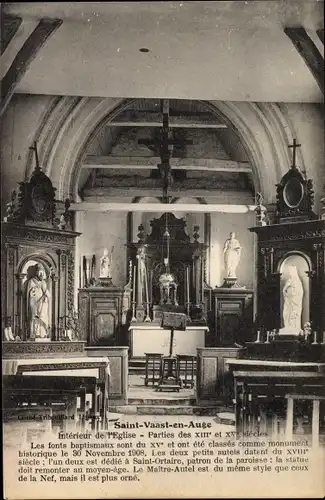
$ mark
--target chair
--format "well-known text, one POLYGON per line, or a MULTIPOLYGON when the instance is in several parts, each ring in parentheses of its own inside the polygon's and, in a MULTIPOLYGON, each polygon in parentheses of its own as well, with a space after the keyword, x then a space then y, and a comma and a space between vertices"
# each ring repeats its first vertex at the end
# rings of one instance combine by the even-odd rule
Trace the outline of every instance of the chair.
POLYGON ((177 357, 169 355, 170 356, 163 356, 162 359, 161 377, 157 386, 156 391, 167 390, 175 390, 178 392, 183 387, 182 382, 179 376, 178 366, 177 361, 177 357))
POLYGON ((154 386, 156 382, 158 383, 161 377, 162 369, 162 361, 163 355, 160 353, 145 353, 146 358, 145 373, 145 387, 150 383, 154 386))
POLYGON ((183 387, 188 388, 186 387, 194 388, 194 372, 195 368, 196 356, 192 355, 176 355, 177 361, 177 366, 178 378, 182 379, 182 383, 183 387), (185 377, 181 378, 181 373, 183 373, 185 377))

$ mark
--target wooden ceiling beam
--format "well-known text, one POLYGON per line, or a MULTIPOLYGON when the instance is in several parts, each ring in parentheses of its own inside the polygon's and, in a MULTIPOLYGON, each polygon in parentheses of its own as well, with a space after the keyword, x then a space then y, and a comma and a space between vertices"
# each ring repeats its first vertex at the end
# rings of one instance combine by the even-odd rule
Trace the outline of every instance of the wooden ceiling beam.
POLYGON ((11 41, 17 32, 22 22, 22 17, 14 16, 3 13, 3 5, 1 8, 1 34, 0 55, 2 56, 11 41))
MULTIPOLYGON (((121 157, 117 156, 99 156, 87 155, 81 168, 94 169, 155 169, 160 162, 160 157, 130 156, 121 157)), ((252 168, 248 162, 240 162, 229 160, 223 160, 211 158, 175 158, 171 157, 171 168, 177 170, 201 170, 214 172, 223 171, 239 172, 244 173, 252 173, 252 168)))
MULTIPOLYGON (((137 111, 122 112, 117 118, 111 121, 106 124, 107 127, 162 127, 163 119, 163 113, 154 111, 145 111, 141 112, 137 111)), ((218 122, 208 113, 175 114, 169 113, 169 128, 200 128, 223 129, 227 129, 227 125, 223 123, 218 122)))
POLYGON ((1 81, 1 93, 0 116, 3 114, 13 95, 17 86, 29 68, 32 62, 48 39, 59 27, 62 23, 62 20, 58 19, 41 19, 37 26, 25 42, 17 54, 6 74, 1 81))
POLYGON ((159 213, 172 212, 213 213, 217 212, 243 214, 254 211, 257 205, 231 204, 197 204, 181 203, 177 204, 155 203, 133 203, 95 202, 71 203, 69 210, 76 211, 83 211, 106 212, 114 211, 125 212, 148 212, 159 213))
POLYGON ((322 55, 316 46, 303 27, 289 27, 284 29, 285 34, 287 35, 306 64, 313 75, 317 83, 323 94, 324 94, 324 59, 322 55))
POLYGON ((316 32, 319 38, 324 45, 324 28, 321 29, 318 29, 316 32))

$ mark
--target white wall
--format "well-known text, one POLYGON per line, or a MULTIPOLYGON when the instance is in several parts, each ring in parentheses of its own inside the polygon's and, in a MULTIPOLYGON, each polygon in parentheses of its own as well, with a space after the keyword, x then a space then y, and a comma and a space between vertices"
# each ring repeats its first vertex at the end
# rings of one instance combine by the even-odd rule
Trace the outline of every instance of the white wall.
POLYGON ((99 264, 104 248, 110 249, 114 245, 112 268, 112 281, 117 286, 123 286, 127 283, 126 268, 126 261, 127 251, 126 247, 127 221, 127 214, 122 212, 112 212, 108 213, 100 212, 82 212, 77 219, 79 219, 78 230, 83 233, 78 239, 78 252, 77 259, 84 255, 91 258, 94 253, 96 256, 96 275, 99 276, 99 264))
POLYGON ((324 112, 323 107, 319 104, 295 103, 286 103, 279 106, 284 115, 288 117, 292 124, 299 144, 301 144, 301 150, 297 155, 297 162, 299 167, 299 154, 301 153, 304 159, 307 177, 312 179, 315 193, 315 211, 319 214, 320 203, 320 199, 325 189, 325 173, 324 150, 324 112))
POLYGON ((237 268, 237 274, 240 285, 246 286, 246 288, 253 288, 255 270, 254 247, 254 235, 247 229, 255 225, 255 213, 239 214, 229 214, 215 213, 211 215, 211 244, 210 277, 210 285, 213 287, 222 285, 225 273, 223 255, 223 246, 231 231, 234 231, 239 242, 242 248, 241 259, 237 268))

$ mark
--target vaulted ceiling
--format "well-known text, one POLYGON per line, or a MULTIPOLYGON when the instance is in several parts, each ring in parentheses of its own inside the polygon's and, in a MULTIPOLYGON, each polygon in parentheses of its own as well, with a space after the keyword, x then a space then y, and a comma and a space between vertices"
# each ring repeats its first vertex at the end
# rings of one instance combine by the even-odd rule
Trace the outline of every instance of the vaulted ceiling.
MULTIPOLYGON (((207 103, 188 100, 169 100, 167 101, 171 134, 174 145, 170 162, 174 178, 171 188, 171 194, 175 195, 186 192, 194 196, 206 196, 220 190, 226 190, 248 195, 248 202, 253 198, 254 190, 253 173, 245 151, 233 129, 207 103)), ((130 189, 134 195, 162 196, 162 184, 157 167, 160 163, 159 148, 155 146, 163 120, 161 99, 140 99, 132 102, 121 112, 105 125, 94 138, 87 151, 79 181, 79 192, 83 199, 106 197, 110 195, 123 196, 130 189)))
POLYGON ((6 15, 17 16, 22 20, 11 43, 7 47, 1 59, 2 74, 5 73, 41 18, 63 20, 30 61, 15 89, 19 93, 88 96, 175 98, 275 102, 318 102, 324 99, 311 71, 284 30, 289 27, 302 27, 322 54, 324 50, 320 35, 323 28, 323 1, 309 0, 239 1, 208 1, 192 2, 179 0, 174 2, 62 2, 4 3, 3 8, 6 15), (149 49, 145 53, 139 49, 149 49))

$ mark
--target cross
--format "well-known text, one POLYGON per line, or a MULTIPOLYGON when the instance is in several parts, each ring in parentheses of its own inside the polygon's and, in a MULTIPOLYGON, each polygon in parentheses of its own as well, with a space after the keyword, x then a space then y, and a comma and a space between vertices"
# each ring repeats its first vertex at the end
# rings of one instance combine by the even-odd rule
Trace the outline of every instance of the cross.
MULTIPOLYGON (((161 106, 163 117, 162 127, 160 130, 160 136, 158 141, 153 141, 149 139, 139 139, 138 144, 145 145, 151 149, 156 146, 159 151, 159 155, 161 159, 161 163, 158 166, 163 182, 163 194, 164 200, 168 203, 169 196, 168 195, 168 189, 172 182, 172 176, 170 162, 174 146, 179 142, 173 138, 169 124, 169 100, 164 98, 161 102, 161 106)), ((183 144, 191 144, 194 142, 186 139, 183 144)))
POLYGON ((299 147, 301 147, 301 144, 297 144, 297 143, 296 139, 293 139, 293 144, 288 146, 289 150, 291 147, 293 150, 293 154, 292 167, 295 168, 296 166, 296 149, 299 147))
POLYGON ((37 147, 37 143, 35 140, 34 143, 29 149, 35 152, 35 158, 36 164, 35 171, 39 172, 41 170, 40 168, 38 154, 37 147))

